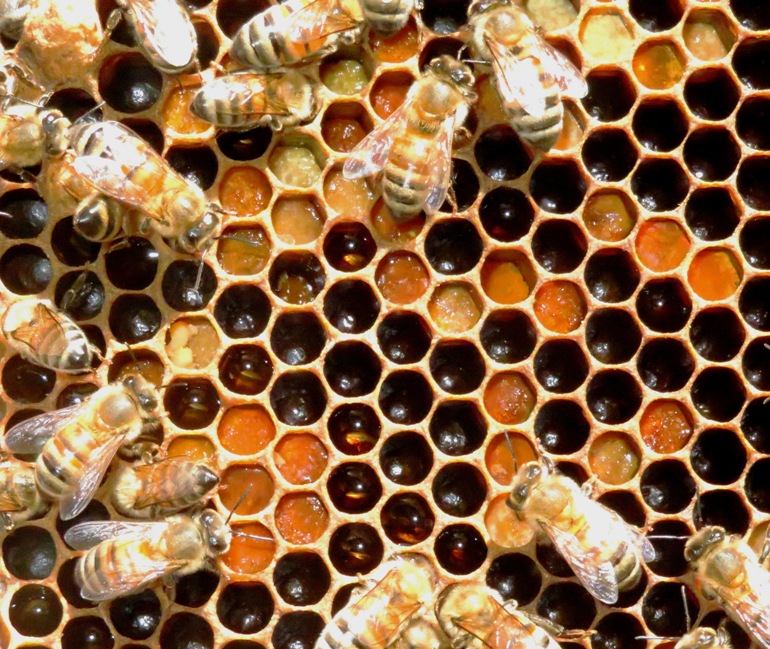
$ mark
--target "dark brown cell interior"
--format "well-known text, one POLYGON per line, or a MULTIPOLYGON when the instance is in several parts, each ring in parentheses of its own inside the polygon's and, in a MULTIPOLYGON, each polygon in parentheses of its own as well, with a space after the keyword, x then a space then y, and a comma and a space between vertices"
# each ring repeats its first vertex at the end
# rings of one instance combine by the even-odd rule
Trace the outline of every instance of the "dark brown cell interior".
POLYGON ((433 268, 439 273, 447 275, 463 274, 469 272, 479 262, 483 249, 483 243, 474 225, 466 219, 450 219, 437 222, 428 231, 425 241, 425 257, 433 268))
POLYGON ((23 404, 30 403, 37 403, 43 400, 53 391, 56 380, 56 375, 55 371, 35 364, 17 355, 15 355, 8 359, 3 367, 1 377, 2 386, 7 396, 16 401, 23 404))
POLYGON ((760 90, 770 88, 770 71, 765 63, 770 55, 770 40, 766 38, 746 38, 737 45, 732 60, 732 66, 739 80, 751 90, 760 90))
POLYGON ((110 620, 118 633, 125 637, 136 640, 144 640, 149 638, 155 631, 161 621, 161 605, 157 595, 151 590, 147 589, 139 593, 119 598, 112 601, 109 607, 110 620))
POLYGON ((582 158, 587 170, 596 180, 604 182, 617 182, 622 180, 630 174, 638 159, 638 152, 634 144, 623 130, 612 128, 603 128, 595 131, 588 136, 582 145, 582 158))
POLYGON ((737 112, 735 128, 737 133, 741 140, 753 149, 762 150, 770 149, 770 100, 765 97, 748 97, 741 105, 737 112))
POLYGON ((746 399, 746 392, 740 376, 731 369, 723 367, 710 367, 705 369, 696 377, 691 389, 691 396, 694 406, 704 417, 716 421, 728 421, 738 415, 746 399))
MULTIPOLYGON (((146 239, 138 237, 127 237, 108 249, 104 255, 106 275, 109 280, 116 288, 127 290, 137 291, 147 288, 153 281, 157 273, 160 256, 159 251, 146 239)), ((92 246, 96 245, 98 251, 98 244, 91 243, 92 246)))
POLYGON ((178 612, 167 619, 162 626, 160 634, 160 649, 214 649, 214 633, 209 623, 202 616, 189 612, 178 612))
POLYGON ((452 400, 440 403, 432 415, 429 426, 429 431, 431 439, 436 448, 446 455, 455 457, 471 453, 481 446, 486 436, 488 427, 484 416, 474 401, 452 400))
POLYGON ((129 128, 154 149, 158 154, 162 154, 164 149, 164 137, 163 133, 157 125, 153 121, 142 118, 125 118, 119 122, 129 128))
POLYGON ((536 379, 544 389, 550 392, 562 394, 572 392, 582 385, 588 374, 588 362, 581 348, 574 340, 549 340, 540 347, 534 356, 534 369, 536 379))
POLYGON ((255 395, 264 391, 273 375, 273 365, 268 353, 261 347, 257 345, 236 345, 228 348, 221 358, 219 365, 219 377, 224 387, 238 394, 255 395))
POLYGON ((699 507, 694 516, 694 521, 698 528, 705 526, 717 525, 725 528, 730 533, 742 536, 748 531, 750 520, 750 515, 742 496, 734 491, 726 489, 716 489, 699 494, 699 507))
POLYGON ((435 557, 442 568, 452 574, 459 575, 465 575, 475 571, 483 564, 488 552, 487 547, 479 531, 471 525, 465 524, 453 524, 445 527, 437 536, 434 546, 435 557))
POLYGON ((57 573, 57 584, 60 591, 68 603, 78 609, 82 609, 95 607, 98 604, 82 597, 80 588, 75 580, 74 573, 77 563, 77 558, 71 558, 64 562, 59 569, 57 573))
POLYGON ((118 111, 131 114, 140 112, 148 109, 156 103, 160 97, 162 86, 162 76, 145 57, 136 52, 126 52, 107 59, 100 68, 98 81, 99 85, 99 91, 108 106, 118 111))
POLYGON ((54 92, 45 104, 47 108, 59 110, 71 121, 81 123, 101 121, 102 117, 102 112, 100 108, 97 108, 97 103, 91 95, 83 89, 77 88, 63 88, 54 92))
POLYGON ((439 3, 430 2, 425 4, 420 13, 424 24, 432 31, 437 34, 450 34, 457 31, 463 24, 467 22, 467 11, 470 0, 449 0, 439 3))
POLYGON ((337 344, 328 351, 325 357, 323 369, 325 377, 330 388, 339 395, 346 397, 360 397, 372 392, 379 381, 381 370, 381 363, 375 351, 363 342, 353 341, 346 341, 337 344))
POLYGON ((176 581, 175 596, 174 601, 179 605, 195 608, 202 606, 208 602, 213 595, 219 583, 220 579, 219 574, 210 570, 201 570, 181 577, 176 581))
POLYGON ((47 205, 37 192, 31 189, 15 189, 4 193, 0 198, 0 234, 9 239, 24 239, 33 238, 39 235, 48 223, 48 209, 47 205))
POLYGON ((450 516, 461 517, 469 516, 477 512, 483 504, 487 494, 487 485, 486 480, 481 472, 471 464, 458 462, 445 465, 437 472, 432 482, 432 493, 433 499, 438 508, 450 516))
POLYGON ((210 188, 216 179, 218 172, 218 162, 216 156, 211 148, 207 146, 176 146, 169 149, 166 153, 165 157, 171 167, 190 183, 205 190, 210 188))
POLYGON ((622 370, 611 369, 598 372, 589 381, 586 392, 587 405, 594 418, 603 423, 612 425, 624 423, 633 417, 639 409, 642 399, 642 390, 634 376, 622 370))
POLYGON ((587 243, 586 238, 581 229, 574 222, 558 219, 553 219, 542 222, 533 235, 532 244, 532 253, 537 261, 544 269, 554 273, 569 273, 576 269, 582 261, 587 251, 587 243))
POLYGON ((464 211, 471 207, 475 202, 478 196, 480 188, 479 180, 473 168, 469 162, 460 158, 453 158, 452 162, 451 183, 448 198, 440 209, 445 212, 451 212, 454 207, 458 211, 464 211))
POLYGON ((673 519, 656 521, 651 527, 647 537, 654 548, 656 556, 652 561, 646 562, 650 570, 657 575, 665 577, 678 577, 684 575, 689 570, 689 565, 684 556, 684 548, 687 538, 693 532, 685 522, 673 519))
POLYGON ((54 294, 54 301, 58 308, 77 321, 92 319, 100 313, 105 302, 105 289, 98 275, 90 271, 73 271, 63 275, 57 283, 54 294))
POLYGON ((205 428, 213 421, 217 414, 220 406, 220 397, 215 387, 207 379, 197 378, 186 378, 173 381, 166 389, 164 393, 164 404, 170 420, 177 426, 186 430, 205 428))
POLYGON ((631 189, 642 207, 653 212, 660 212, 674 210, 685 198, 691 185, 685 173, 677 161, 671 158, 642 159, 632 175, 631 180, 631 189))
POLYGON ((28 584, 21 587, 12 594, 8 610, 8 617, 13 627, 24 636, 41 637, 53 632, 60 624, 63 613, 63 608, 57 593, 46 586, 39 584, 28 584))
POLYGON ((549 585, 541 594, 537 603, 537 614, 567 628, 576 629, 588 629, 596 616, 596 606, 594 600, 582 585, 572 582, 561 582, 549 585))
POLYGON ((744 224, 739 237, 741 252, 748 263, 757 268, 762 269, 770 268, 770 219, 762 217, 748 219, 744 224))
POLYGON ((474 157, 481 171, 494 181, 506 181, 518 178, 527 172, 532 161, 530 155, 513 129, 506 125, 497 125, 484 131, 477 140, 474 149, 474 157))
POLYGON ((759 276, 750 280, 744 285, 739 298, 739 310, 745 322, 754 328, 763 331, 770 331, 770 296, 767 291, 770 286, 770 281, 768 278, 759 276))
POLYGON ((684 160, 691 173, 700 180, 713 182, 726 180, 735 171, 741 156, 739 145, 728 130, 720 128, 703 128, 690 133, 684 145, 684 160))
POLYGON ((178 311, 195 311, 204 308, 212 298, 217 286, 217 280, 213 270, 208 264, 200 261, 177 260, 171 263, 165 270, 161 284, 161 288, 164 299, 169 306, 178 311))
POLYGON ((694 471, 703 479, 712 484, 725 485, 734 482, 742 473, 747 461, 747 453, 741 441, 735 433, 727 429, 713 428, 704 431, 698 436, 690 454, 690 463, 694 471))
POLYGON ((764 346, 769 342, 770 338, 765 337, 763 338, 758 338, 750 342, 743 352, 742 363, 742 372, 747 381, 754 387, 762 391, 767 390, 770 385, 770 377, 764 364, 770 360, 770 351, 764 346))
POLYGON ((38 526, 30 525, 12 530, 2 541, 2 551, 3 561, 7 570, 16 578, 26 580, 45 579, 51 574, 55 566, 57 553, 52 536, 48 531, 38 526))
MULTIPOLYGON (((324 560, 316 552, 290 552, 279 559, 273 572, 273 582, 280 597, 289 604, 297 606, 305 606, 315 604, 322 599, 330 587, 331 583, 331 576, 324 560)), ((269 621, 272 614, 272 599, 269 592, 262 584, 256 586, 259 590, 257 599, 258 603, 264 602, 261 607, 266 614, 268 610, 266 603, 270 602, 269 614, 264 616, 264 625, 269 621)), ((249 593, 239 593, 235 601, 246 599, 251 600, 253 596, 249 593), (250 596, 245 599, 244 595, 250 596)), ((249 633, 249 630, 233 629, 243 633, 249 633)))
POLYGON ((9 247, 0 258, 0 280, 9 290, 18 295, 32 295, 40 293, 45 290, 53 277, 53 269, 51 263, 46 254, 41 248, 28 244, 21 244, 9 247))
MULTIPOLYGON (((740 221, 740 214, 739 209, 731 192, 725 187, 714 186, 699 188, 692 192, 685 207, 685 219, 688 226, 695 236, 706 241, 712 241, 724 239, 732 235, 740 221)), ((759 241, 757 245, 761 246, 763 242, 759 241)))
POLYGON ((435 58, 444 55, 450 56, 454 58, 458 58, 463 44, 462 40, 449 36, 445 37, 440 37, 430 40, 422 49, 419 55, 419 67, 422 73, 435 58))
POLYGON ((637 359, 637 367, 638 375, 647 387, 657 392, 672 392, 682 389, 690 378, 695 368, 695 361, 683 343, 674 338, 659 337, 649 340, 642 348, 637 359))
POLYGON ((492 360, 502 363, 515 363, 526 359, 532 354, 537 342, 537 333, 531 320, 526 313, 516 310, 499 310, 491 313, 485 320, 480 333, 480 341, 485 352, 492 360))
POLYGON ((224 334, 233 339, 255 337, 261 334, 267 326, 271 312, 270 300, 261 288, 252 284, 236 284, 227 287, 218 297, 214 310, 214 316, 224 334))
POLYGON ((424 437, 419 433, 408 431, 404 431, 391 436, 382 445, 379 455, 379 463, 384 476, 396 484, 408 486, 416 485, 426 478, 433 465, 433 452, 424 437))
POLYGON ((371 406, 361 403, 347 403, 337 407, 332 413, 328 421, 327 427, 330 439, 337 449, 348 455, 359 455, 367 453, 374 448, 379 438, 382 427, 376 412, 371 406))
POLYGON ((404 425, 410 425, 418 423, 426 417, 432 405, 434 395, 427 381, 421 373, 409 370, 391 372, 381 384, 378 396, 378 402, 382 412, 388 419, 397 424, 404 425))
POLYGON ((519 553, 501 554, 492 561, 486 575, 486 584, 491 588, 497 591, 504 600, 516 600, 520 605, 525 606, 535 599, 540 589, 542 581, 542 577, 537 563, 527 556, 519 553))
POLYGON ((351 576, 368 573, 381 563, 384 553, 384 546, 376 528, 364 523, 347 523, 334 530, 329 541, 329 559, 336 570, 345 575, 351 576))
POLYGON ((676 582, 661 582, 653 586, 648 592, 643 601, 641 609, 642 617, 647 625, 651 632, 659 636, 680 636, 687 632, 686 619, 697 619, 700 606, 694 594, 685 586, 685 597, 683 602, 682 591, 683 586, 676 582), (685 606, 687 606, 687 613, 685 613, 685 606))
POLYGON ((736 356, 743 344, 746 334, 745 329, 739 318, 732 310, 724 308, 711 308, 700 312, 694 317, 689 329, 689 338, 695 350, 702 358, 714 362, 724 362, 730 360, 736 356))
POLYGON ((576 210, 581 204, 586 192, 587 184, 578 165, 574 161, 563 159, 556 160, 545 160, 536 167, 530 179, 529 188, 532 198, 543 210, 560 214, 567 214, 576 210))
POLYGON ((385 316, 378 326, 377 331, 377 339, 380 350, 388 360, 398 364, 405 364, 418 362, 424 357, 430 347, 431 339, 431 333, 430 328, 423 318, 416 313, 406 312, 395 312, 385 316))
POLYGON ((486 368, 484 361, 478 349, 473 343, 466 341, 447 341, 438 344, 430 355, 429 366, 431 374, 438 387, 451 394, 465 394, 476 390, 480 385, 484 377, 486 368))
MULTIPOLYGON (((251 584, 247 583, 241 584, 236 583, 227 585, 220 593, 216 605, 217 617, 224 627, 239 634, 249 634, 258 632, 268 624, 274 612, 274 604, 272 596, 266 586, 261 583, 251 584)), ((319 587, 323 582, 323 573, 319 570, 316 574, 319 581, 319 587)), ((275 569, 274 579, 277 579, 281 564, 280 560, 275 569)))
POLYGON ((279 315, 272 327, 270 335, 270 344, 273 351, 279 359, 290 365, 302 365, 310 363, 316 360, 326 344, 327 336, 322 323, 312 311, 292 311, 279 315))
POLYGON ((354 272, 360 270, 369 264, 374 257, 377 247, 375 242, 366 226, 357 222, 341 222, 335 224, 327 234, 324 240, 323 249, 325 258, 334 268, 343 272, 354 272))
POLYGON ((655 98, 642 101, 634 112, 632 123, 632 130, 640 144, 653 151, 660 152, 666 152, 671 151, 679 146, 687 135, 688 127, 688 122, 683 110, 675 99, 665 98, 655 98))
POLYGON ((637 294, 636 303, 637 312, 642 323, 654 331, 664 333, 672 333, 684 328, 688 321, 692 308, 692 302, 686 289, 678 279, 673 278, 653 280, 646 283, 637 294))
POLYGON ((162 315, 156 304, 151 297, 143 294, 127 294, 120 296, 113 301, 109 315, 109 325, 112 333, 117 341, 128 344, 135 344, 152 338, 159 332, 162 321, 162 315))
POLYGON ((724 119, 730 115, 737 105, 740 98, 740 91, 729 72, 725 69, 720 67, 709 67, 694 71, 687 79, 684 88, 684 98, 691 111, 697 116, 703 119, 716 121, 724 119))
POLYGON ((388 499, 382 507, 380 514, 380 519, 383 531, 388 538, 393 542, 400 545, 411 545, 419 543, 427 539, 433 530, 435 522, 435 518, 431 506, 424 497, 417 493, 408 492, 397 494, 388 499))
POLYGON ((626 362, 632 358, 640 346, 642 338, 640 329, 632 315, 624 310, 613 308, 595 310, 588 319, 585 331, 587 348, 594 358, 605 364, 616 364, 626 362))
POLYGON ((494 239, 504 242, 518 241, 528 233, 534 220, 534 209, 527 195, 516 189, 504 186, 495 188, 485 194, 479 207, 479 218, 482 226, 488 235, 494 239))
POLYGON ((631 255, 623 249, 606 248, 599 251, 589 258, 585 266, 584 276, 586 284, 590 292, 597 300, 610 303, 616 303, 625 301, 633 294, 639 282, 640 276, 639 269, 631 255))
POLYGON ((640 492, 646 504, 654 511, 667 514, 674 514, 684 509, 691 501, 695 494, 696 487, 686 465, 678 460, 663 460, 650 464, 642 474, 640 482, 640 492))
POLYGON ((327 402, 326 390, 320 380, 314 373, 302 370, 283 373, 277 378, 270 391, 270 404, 277 418, 287 425, 296 426, 310 425, 318 420, 324 412, 327 402))
POLYGON ((273 293, 288 303, 297 304, 304 304, 313 300, 322 290, 326 281, 326 276, 323 268, 317 257, 311 253, 299 252, 285 252, 278 256, 271 266, 269 274, 270 287, 273 293))
POLYGON ((216 140, 218 147, 223 155, 232 160, 239 161, 255 160, 263 155, 267 150, 271 142, 273 132, 269 127, 262 126, 244 131, 224 131, 218 134, 216 140))
POLYGON ((339 465, 332 471, 327 481, 327 489, 331 502, 338 511, 350 514, 360 514, 371 510, 377 503, 382 495, 382 486, 375 470, 367 464, 356 462, 347 462, 339 465))
POLYGON ((636 92, 633 83, 626 72, 618 68, 596 68, 587 74, 588 92, 581 101, 588 114, 602 122, 613 122, 621 119, 629 113, 636 99, 636 92))
POLYGON ((305 611, 296 611, 283 614, 274 627, 271 639, 274 649, 313 649, 325 625, 323 618, 315 612, 305 611))
POLYGON ((585 445, 590 431, 590 425, 581 406, 574 401, 563 399, 550 399, 538 411, 534 424, 535 434, 539 443, 546 452, 563 455, 574 453, 585 445))

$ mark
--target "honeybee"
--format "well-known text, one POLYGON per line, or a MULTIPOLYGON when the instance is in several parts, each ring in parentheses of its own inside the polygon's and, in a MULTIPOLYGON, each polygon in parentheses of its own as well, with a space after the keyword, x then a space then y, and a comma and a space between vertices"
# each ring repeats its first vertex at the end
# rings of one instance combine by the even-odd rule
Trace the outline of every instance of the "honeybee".
POLYGON ((71 162, 72 170, 92 187, 93 193, 81 201, 74 218, 74 228, 83 236, 92 240, 107 240, 122 228, 123 211, 110 208, 104 199, 112 199, 144 216, 141 227, 142 233, 153 228, 174 248, 188 254, 195 254, 204 250, 211 244, 219 227, 218 207, 208 203, 202 190, 196 185, 189 183, 144 141, 127 128, 117 122, 108 121, 90 124, 76 124, 70 130, 70 144, 76 155, 71 162))
POLYGON ((26 17, 30 10, 30 0, 0 0, 0 34, 14 40, 18 40, 21 36, 26 17))
POLYGON ((741 625, 758 644, 770 648, 770 574, 763 567, 759 559, 747 543, 737 536, 728 534, 724 528, 717 526, 707 526, 695 533, 685 544, 684 555, 694 569, 696 586, 706 598, 717 600, 731 618, 741 625))
MULTIPOLYGON (((413 553, 402 553, 385 563, 378 573, 379 581, 374 581, 366 592, 339 612, 326 626, 316 644, 316 649, 383 649, 398 639, 410 623, 417 617, 422 607, 432 600, 438 584, 438 578, 432 565, 424 556, 413 553)), ((354 598, 361 591, 355 591, 354 598)))
POLYGON ((89 398, 77 405, 32 417, 12 427, 6 435, 6 445, 15 454, 39 454, 35 466, 35 479, 38 490, 48 499, 60 502, 60 519, 68 520, 78 515, 91 500, 114 456, 121 446, 131 444, 142 434, 144 423, 156 420, 159 401, 157 389, 140 375, 128 375, 121 382, 101 388, 89 398))
POLYGON ((31 104, 10 99, 9 104, 0 114, 0 168, 19 167, 30 167, 41 163, 46 156, 58 156, 67 148, 67 133, 71 123, 58 110, 44 109, 31 104))
POLYGON ((219 476, 213 469, 204 463, 177 457, 173 457, 155 462, 148 462, 141 464, 125 464, 118 470, 111 493, 111 499, 116 509, 124 516, 136 518, 159 518, 174 514, 197 503, 219 483, 219 476))
POLYGON ((311 121, 317 113, 318 107, 315 87, 306 76, 294 71, 288 71, 284 74, 262 75, 251 73, 228 74, 205 84, 192 101, 190 109, 193 114, 221 128, 243 130, 266 124, 276 130, 311 121))
POLYGON ((177 0, 115 0, 137 36, 139 47, 156 68, 170 74, 176 74, 190 67, 195 60, 197 53, 197 36, 189 15, 177 0))
POLYGON ((676 643, 674 649, 733 649, 733 645, 729 634, 724 625, 720 625, 717 630, 707 627, 700 627, 690 631, 679 639, 676 643))
POLYGON ((37 489, 35 482, 35 474, 34 467, 27 463, 10 459, 0 464, 0 521, 6 531, 13 529, 17 524, 34 518, 38 518, 46 513, 51 505, 44 499, 37 489))
POLYGON ((415 5, 415 0, 289 0, 269 8, 248 21, 235 35, 230 52, 234 59, 254 69, 270 71, 319 58, 340 46, 354 43, 359 37, 366 23, 375 30, 386 35, 394 33, 405 25, 415 5))
POLYGON ((595 501, 571 479, 556 472, 548 460, 524 464, 515 477, 507 503, 520 519, 542 529, 560 552, 581 582, 596 599, 607 604, 616 603, 620 592, 633 588, 639 581, 643 573, 642 560, 651 561, 657 556, 651 543, 641 532, 624 522, 618 514, 595 501))
POLYGON ((157 579, 180 576, 198 571, 229 549, 233 533, 222 516, 211 508, 194 515, 177 514, 159 522, 131 522, 109 521, 80 523, 66 532, 65 541, 76 550, 87 550, 77 561, 74 577, 83 598, 93 601, 103 601, 140 591, 157 579))
POLYGON ((409 623, 401 634, 399 638, 392 646, 396 649, 436 649, 440 647, 448 647, 447 643, 436 623, 430 620, 427 615, 416 615, 409 623))
POLYGON ((512 0, 472 0, 469 9, 470 44, 475 56, 493 65, 498 92, 512 125, 522 138, 537 148, 547 151, 555 144, 562 130, 564 108, 561 101, 561 94, 576 98, 584 97, 587 93, 587 84, 581 73, 570 61, 543 38, 524 11, 512 0))
POLYGON ((50 301, 36 298, 28 298, 11 303, 2 318, 0 327, 7 342, 18 353, 43 367, 68 373, 80 373, 91 369, 94 359, 99 357, 100 353, 89 341, 81 328, 65 314, 57 309, 50 301))
POLYGON ((349 179, 370 176, 384 169, 382 192, 384 200, 397 220, 404 220, 423 209, 428 215, 437 211, 445 200, 449 186, 452 161, 452 142, 455 131, 462 125, 476 96, 473 90, 474 77, 469 67, 447 55, 442 55, 431 62, 421 78, 411 87, 403 104, 381 124, 371 132, 352 150, 343 167, 344 176, 349 179))

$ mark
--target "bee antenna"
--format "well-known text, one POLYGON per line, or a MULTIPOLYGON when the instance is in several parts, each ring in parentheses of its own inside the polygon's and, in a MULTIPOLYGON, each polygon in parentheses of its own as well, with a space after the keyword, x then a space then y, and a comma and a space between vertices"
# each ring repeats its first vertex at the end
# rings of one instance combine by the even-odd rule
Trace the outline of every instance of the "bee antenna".
POLYGON ((0 93, 0 98, 4 101, 11 101, 21 103, 38 108, 43 110, 44 106, 36 102, 33 102, 14 95, 9 95, 5 93, 0 93))
POLYGON ((134 352, 133 348, 132 347, 128 342, 124 342, 125 345, 133 361, 138 364, 139 362, 138 358, 134 352))
POLYGON ((696 497, 695 502, 693 508, 693 522, 697 530, 699 527, 699 523, 702 523, 702 515, 701 504, 700 489, 696 487, 696 497))
POLYGON ((504 432, 505 440, 512 458, 514 467, 514 475, 518 474, 518 461, 507 430, 504 432))
POLYGON ((674 640, 679 639, 675 636, 645 636, 635 636, 635 639, 640 640, 674 640))
POLYGON ((690 615, 685 586, 682 583, 681 588, 681 594, 686 623, 686 627, 688 632, 692 629, 692 621, 690 615))
POLYGON ((267 541, 275 543, 275 539, 271 537, 266 537, 247 533, 236 530, 231 532, 233 535, 241 537, 248 538, 255 540, 267 541))
POLYGON ((69 313, 70 308, 77 296, 85 287, 88 276, 88 270, 82 270, 73 283, 67 290, 62 298, 60 309, 63 311, 69 313))
POLYGON ((225 522, 225 525, 229 524, 229 523, 233 516, 236 510, 242 503, 248 495, 252 489, 253 485, 249 485, 244 491, 236 503, 232 508, 225 522))
POLYGON ((202 299, 202 295, 200 291, 200 287, 202 280, 203 269, 205 265, 204 257, 202 254, 201 257, 197 272, 194 286, 194 290, 202 299))
POLYGON ((105 101, 101 101, 77 118, 74 123, 76 124, 88 120, 90 116, 96 113, 101 110, 101 108, 105 105, 105 101))

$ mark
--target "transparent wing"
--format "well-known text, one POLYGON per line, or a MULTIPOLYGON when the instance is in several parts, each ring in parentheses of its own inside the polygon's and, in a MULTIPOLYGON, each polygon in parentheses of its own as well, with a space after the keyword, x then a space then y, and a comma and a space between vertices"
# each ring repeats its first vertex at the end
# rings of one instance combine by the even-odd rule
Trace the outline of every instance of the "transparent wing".
POLYGON ((455 126, 455 117, 454 113, 445 120, 441 130, 437 135, 434 149, 430 153, 427 162, 427 169, 431 171, 433 183, 425 200, 423 208, 427 215, 433 214, 440 208, 446 198, 451 178, 452 156, 452 143, 455 126))
POLYGON ((82 403, 35 416, 16 424, 6 433, 5 438, 6 445, 13 453, 24 454, 39 454, 47 441, 56 434, 59 430, 78 417, 82 410, 87 406, 88 401, 82 403))
POLYGON ((79 514, 90 502, 110 464, 125 438, 125 434, 112 436, 107 442, 93 451, 88 457, 82 474, 79 478, 74 490, 66 495, 60 503, 60 519, 65 520, 70 520, 79 514))
POLYGON ((748 583, 746 591, 742 586, 741 592, 752 592, 752 597, 741 596, 738 600, 734 591, 710 582, 709 585, 713 587, 717 594, 732 617, 736 618, 761 647, 770 647, 770 574, 759 565, 754 557, 745 567, 748 583))
POLYGON ((539 53, 541 62, 545 70, 554 80, 565 95, 578 99, 584 97, 588 91, 588 85, 582 74, 568 58, 542 38, 542 48, 539 53))
POLYGON ((407 113, 414 96, 411 92, 402 105, 383 122, 366 136, 350 153, 343 166, 343 176, 348 179, 372 176, 381 171, 387 162, 394 140, 406 125, 407 113))
POLYGON ((152 49, 167 62, 176 67, 183 67, 190 63, 195 56, 197 47, 195 31, 189 16, 176 0, 130 0, 130 5, 135 15, 136 19, 152 49))
POLYGON ((352 29, 358 26, 358 21, 345 11, 338 0, 313 0, 292 14, 288 19, 288 31, 290 39, 295 43, 306 44, 329 36, 333 34, 352 29))
POLYGON ((519 106, 532 116, 539 117, 545 113, 547 95, 540 77, 540 72, 534 59, 527 57, 516 57, 503 45, 496 40, 487 37, 486 42, 492 55, 492 64, 494 69, 498 89, 504 104, 509 109, 519 106))
POLYGON ((128 169, 125 163, 99 156, 78 156, 72 164, 77 173, 81 175, 99 191, 111 197, 137 207, 141 207, 149 200, 146 191, 139 185, 132 182, 127 175, 128 169))
POLYGON ((137 550, 134 555, 131 571, 110 573, 110 580, 105 583, 101 581, 97 584, 87 584, 81 585, 81 597, 96 602, 110 600, 128 593, 139 591, 161 577, 175 571, 184 564, 180 561, 173 561, 165 558, 157 557, 152 558, 144 556, 137 550))
MULTIPOLYGON (((253 73, 241 73, 218 78, 214 83, 222 86, 215 88, 211 85, 212 99, 226 98, 217 111, 226 114, 240 115, 241 113, 289 116, 291 112, 285 101, 273 93, 265 92, 270 83, 278 79, 277 75, 264 75, 253 73), (261 110, 256 110, 252 98, 258 94, 262 95, 263 106, 261 110)), ((202 92, 209 92, 208 86, 203 88, 202 92)))
POLYGON ((118 538, 128 540, 140 540, 158 538, 162 535, 167 526, 166 521, 154 522, 99 521, 91 521, 77 524, 65 533, 64 539, 67 544, 76 550, 87 550, 102 542, 118 538))
POLYGON ((500 611, 495 620, 495 624, 487 639, 487 645, 496 649, 520 649, 524 647, 537 647, 541 649, 560 649, 559 643, 544 630, 542 630, 547 638, 547 644, 543 645, 543 636, 536 633, 538 629, 533 621, 521 611, 509 610, 500 605, 500 611))

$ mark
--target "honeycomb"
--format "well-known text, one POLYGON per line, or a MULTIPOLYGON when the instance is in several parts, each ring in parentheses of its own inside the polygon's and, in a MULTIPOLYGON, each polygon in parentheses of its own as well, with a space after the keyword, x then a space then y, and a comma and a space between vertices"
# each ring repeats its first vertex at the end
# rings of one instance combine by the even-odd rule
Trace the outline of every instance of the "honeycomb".
MULTIPOLYGON (((591 598, 551 546, 512 527, 504 502, 514 464, 504 432, 520 464, 535 457, 535 442, 577 481, 593 480, 595 498, 654 535, 684 536, 703 524, 717 524, 761 544, 770 507, 770 408, 763 399, 770 386, 770 184, 770 5, 754 0, 528 0, 525 7, 553 44, 582 68, 590 89, 582 101, 567 101, 563 136, 548 155, 532 153, 506 124, 488 72, 477 66, 479 97, 454 152, 452 184, 458 208, 396 224, 382 204, 376 184, 342 178, 344 155, 399 104, 427 61, 441 53, 458 54, 467 1, 428 0, 401 33, 385 39, 367 31, 361 45, 342 49, 305 68, 320 89, 321 109, 312 123, 284 131, 218 132, 186 112, 200 78, 162 75, 142 56, 123 23, 92 62, 61 81, 48 102, 74 119, 93 109, 132 128, 228 213, 225 236, 200 260, 173 253, 158 237, 131 237, 105 246, 82 240, 73 230, 70 208, 41 195, 27 177, 4 171, 0 199, 0 300, 32 295, 60 301, 77 280, 83 284, 70 311, 105 357, 94 373, 72 377, 40 368, 0 347, 1 418, 4 430, 31 415, 75 403, 127 371, 139 371, 164 389, 164 448, 168 454, 212 459, 223 478, 212 505, 227 512, 251 484, 233 519, 234 527, 275 540, 236 539, 218 568, 181 578, 173 592, 159 587, 97 606, 81 598, 73 581, 74 554, 61 538, 73 523, 116 516, 108 498, 109 480, 83 514, 65 525, 53 511, 10 532, 2 539, 2 644, 18 648, 305 649, 348 598, 353 584, 398 550, 420 551, 433 559, 443 583, 478 578, 552 622, 595 633, 566 647, 643 649, 641 635, 678 636, 687 630, 680 584, 693 622, 716 625, 724 614, 696 594, 682 554, 684 538, 654 539, 658 553, 639 586, 608 607, 591 598)), ((199 40, 199 67, 226 62, 230 36, 267 1, 188 0, 199 40)), ((748 636, 730 624, 735 648, 748 647, 748 636)), ((99 0, 102 23, 115 5, 99 0)))

